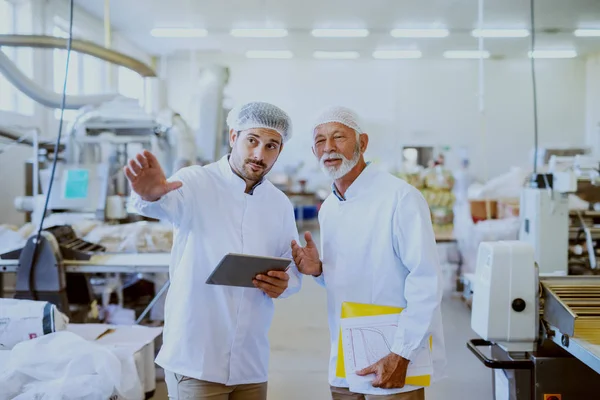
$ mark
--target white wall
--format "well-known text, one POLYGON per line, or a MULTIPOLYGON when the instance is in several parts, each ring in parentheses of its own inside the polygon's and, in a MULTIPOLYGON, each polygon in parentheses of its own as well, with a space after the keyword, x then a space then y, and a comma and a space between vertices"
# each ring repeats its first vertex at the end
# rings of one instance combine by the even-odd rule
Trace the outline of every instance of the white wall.
POLYGON ((596 157, 600 157, 600 54, 589 57, 586 64, 586 137, 587 143, 593 150, 596 157))
MULTIPOLYGON (((228 65, 232 75, 226 93, 234 103, 256 100, 271 101, 290 113, 295 125, 294 137, 284 149, 279 167, 305 160, 312 166, 316 165, 311 153, 310 118, 323 106, 339 103, 353 108, 363 116, 365 128, 370 134, 368 157, 390 168, 399 167, 402 145, 448 145, 455 150, 463 146, 468 147, 474 173, 483 179, 487 167, 490 178, 504 172, 512 165, 529 166, 529 155, 533 145, 533 112, 530 69, 528 60, 486 61, 486 136, 481 135, 483 127, 478 111, 478 61, 462 60, 359 61, 271 60, 210 60, 198 55, 197 59, 228 65)), ((538 95, 540 144, 582 145, 585 141, 585 62, 581 60, 547 60, 537 62, 538 95)), ((173 58, 168 61, 167 76, 170 105, 188 117, 197 111, 189 106, 194 86, 189 59, 173 58)))

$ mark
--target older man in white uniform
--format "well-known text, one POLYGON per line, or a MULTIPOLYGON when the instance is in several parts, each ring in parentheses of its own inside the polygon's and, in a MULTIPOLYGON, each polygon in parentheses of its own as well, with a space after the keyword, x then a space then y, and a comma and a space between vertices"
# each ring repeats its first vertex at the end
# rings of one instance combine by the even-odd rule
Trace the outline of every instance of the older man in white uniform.
POLYGON ((287 197, 264 177, 273 166, 291 132, 291 120, 285 112, 269 103, 249 103, 231 111, 227 121, 230 128, 231 154, 205 167, 195 166, 182 168, 168 181, 152 153, 145 152, 129 162, 125 172, 133 190, 133 205, 141 214, 171 222, 174 229, 174 241, 169 272, 171 284, 166 298, 164 341, 156 362, 165 369, 170 399, 253 400, 266 400, 269 351, 268 333, 273 313, 273 298, 289 296, 300 289, 301 276, 294 265, 287 272, 273 271, 256 277, 255 288, 230 287, 204 284, 208 277, 224 255, 234 253, 291 258, 290 242, 298 237, 293 208, 287 197))
POLYGON ((354 112, 344 107, 334 107, 326 110, 318 117, 313 130, 313 151, 326 174, 334 180, 332 193, 325 201, 319 213, 321 236, 321 256, 309 232, 305 234, 307 245, 303 248, 292 241, 294 259, 301 273, 316 276, 317 282, 326 287, 328 300, 328 314, 331 344, 329 379, 333 400, 353 399, 360 400, 388 399, 407 400, 424 400, 424 388, 405 385, 407 368, 417 349, 432 337, 433 381, 442 377, 445 361, 445 354, 440 307, 442 295, 440 269, 428 205, 418 191, 407 183, 365 162, 363 155, 367 148, 368 137, 363 131, 354 112), (363 370, 357 371, 358 375, 373 377, 372 388, 360 393, 351 393, 347 380, 336 376, 341 306, 343 302, 350 302, 403 307, 390 354, 363 370))

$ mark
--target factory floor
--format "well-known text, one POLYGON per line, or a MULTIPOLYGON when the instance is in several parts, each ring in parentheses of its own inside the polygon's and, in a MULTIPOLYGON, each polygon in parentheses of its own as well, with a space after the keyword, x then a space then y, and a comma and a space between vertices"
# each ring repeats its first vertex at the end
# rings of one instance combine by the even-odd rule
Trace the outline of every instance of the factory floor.
MULTIPOLYGON (((323 400, 330 399, 327 380, 327 370, 329 350, 325 291, 310 279, 305 279, 302 290, 288 299, 276 301, 276 310, 270 335, 271 339, 271 351, 268 400, 323 400)), ((493 400, 491 370, 484 367, 466 348, 466 341, 476 337, 470 327, 470 310, 457 295, 449 293, 445 295, 442 309, 448 365, 446 378, 434 385, 426 391, 426 400, 493 400)), ((163 382, 158 382, 154 399, 167 400, 166 389, 163 382)))

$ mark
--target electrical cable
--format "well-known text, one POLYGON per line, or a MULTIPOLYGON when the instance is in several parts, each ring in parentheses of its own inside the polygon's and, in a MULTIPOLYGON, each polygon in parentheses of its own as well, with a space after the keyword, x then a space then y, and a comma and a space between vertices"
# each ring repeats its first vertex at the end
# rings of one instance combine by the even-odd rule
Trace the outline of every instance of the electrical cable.
MULTIPOLYGON (((479 90, 478 95, 480 119, 480 128, 482 140, 482 153, 487 153, 487 130, 485 106, 485 88, 484 47, 484 36, 479 34, 478 43, 479 56, 478 69, 478 84, 479 90)), ((484 26, 484 18, 485 0, 478 0, 478 29, 483 32, 484 26)), ((486 219, 491 219, 491 204, 488 198, 485 202, 486 210, 486 219)), ((487 157, 484 162, 484 178, 487 182, 489 174, 489 163, 487 157)))
POLYGON ((531 40, 530 61, 533 91, 534 136, 534 163, 533 170, 534 174, 537 174, 538 153, 538 122, 537 99, 537 89, 535 65, 535 46, 536 42, 535 23, 535 0, 530 0, 530 11, 531 33, 531 40))
POLYGON ((58 155, 63 127, 67 85, 68 79, 69 65, 73 32, 74 0, 70 0, 68 37, 67 41, 65 73, 64 77, 61 102, 61 109, 59 124, 58 133, 54 149, 54 155, 48 188, 46 196, 43 210, 36 237, 33 255, 30 263, 29 288, 34 300, 38 300, 35 286, 34 271, 42 231, 48 207, 58 160, 58 155))

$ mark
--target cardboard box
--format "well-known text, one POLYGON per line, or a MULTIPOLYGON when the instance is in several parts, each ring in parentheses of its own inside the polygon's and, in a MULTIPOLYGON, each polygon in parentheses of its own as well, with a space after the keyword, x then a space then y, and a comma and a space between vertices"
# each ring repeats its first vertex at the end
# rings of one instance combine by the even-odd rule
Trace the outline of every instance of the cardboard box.
POLYGON ((472 218, 474 222, 482 221, 488 219, 487 212, 487 202, 489 202, 490 212, 490 219, 497 219, 497 200, 470 200, 470 209, 472 218))
POLYGON ((520 199, 501 199, 503 200, 498 200, 497 205, 498 218, 501 219, 518 217, 520 210, 520 199))
POLYGON ((72 332, 82 337, 87 340, 93 341, 112 348, 125 350, 133 354, 139 378, 143 388, 144 393, 149 394, 154 392, 156 388, 156 372, 154 360, 155 349, 154 344, 154 339, 162 333, 162 327, 148 327, 136 325, 79 324, 69 324, 67 330, 72 332))

